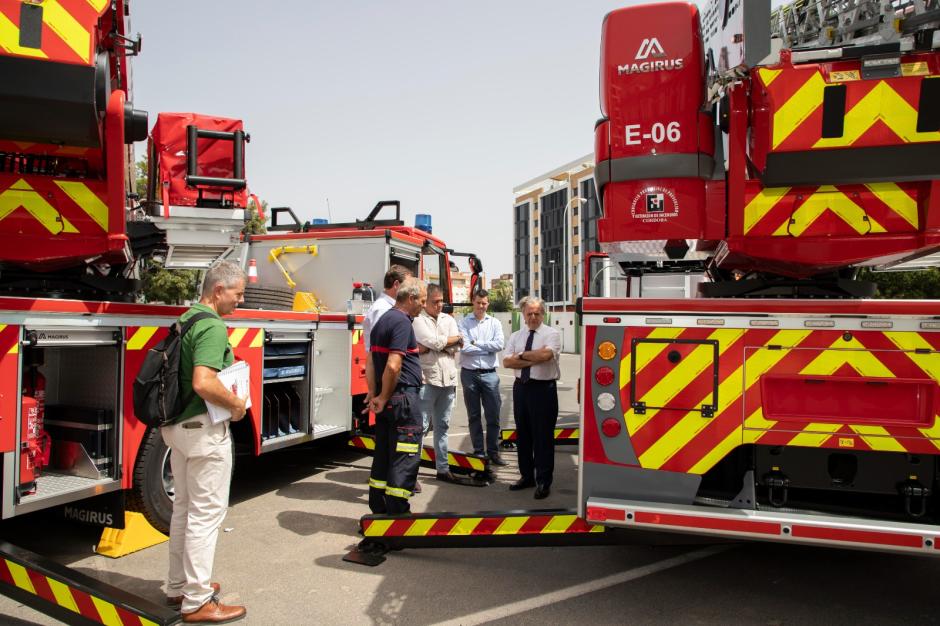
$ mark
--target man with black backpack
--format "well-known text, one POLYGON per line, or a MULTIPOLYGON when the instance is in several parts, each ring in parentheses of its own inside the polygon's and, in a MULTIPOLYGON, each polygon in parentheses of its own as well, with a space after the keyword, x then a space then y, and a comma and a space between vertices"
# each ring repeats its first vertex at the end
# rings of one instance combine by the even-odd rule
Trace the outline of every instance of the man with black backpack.
POLYGON ((245 275, 241 268, 231 262, 220 262, 207 272, 199 301, 179 318, 183 329, 179 352, 179 390, 182 412, 161 428, 162 438, 169 448, 175 489, 173 512, 170 529, 167 603, 181 608, 183 622, 219 623, 237 620, 247 614, 244 606, 225 606, 218 601, 219 585, 210 581, 218 532, 227 511, 232 463, 231 441, 228 421, 213 424, 207 413, 206 401, 230 409, 233 422, 242 419, 246 413, 245 401, 224 387, 216 373, 231 365, 234 359, 228 340, 227 328, 220 317, 234 312, 243 299, 245 287, 245 275), (194 323, 187 325, 188 321, 198 317, 194 323))

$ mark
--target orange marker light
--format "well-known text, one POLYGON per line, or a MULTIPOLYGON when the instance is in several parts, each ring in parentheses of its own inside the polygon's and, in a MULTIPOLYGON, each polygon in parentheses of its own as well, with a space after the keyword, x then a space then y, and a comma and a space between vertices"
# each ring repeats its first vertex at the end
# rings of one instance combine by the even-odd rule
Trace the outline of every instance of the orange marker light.
POLYGON ((616 355, 617 350, 615 344, 609 341, 606 341, 601 343, 598 347, 597 352, 599 357, 604 360, 609 360, 613 359, 616 355))

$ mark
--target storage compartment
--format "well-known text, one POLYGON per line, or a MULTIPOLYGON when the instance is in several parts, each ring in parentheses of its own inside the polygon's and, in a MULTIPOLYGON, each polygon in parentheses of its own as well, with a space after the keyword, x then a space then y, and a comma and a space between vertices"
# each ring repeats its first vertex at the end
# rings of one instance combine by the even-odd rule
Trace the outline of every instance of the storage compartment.
POLYGON ((315 342, 314 401, 313 426, 315 438, 351 431, 352 426, 350 382, 351 354, 351 331, 345 326, 321 326, 317 329, 315 342))
POLYGON ((269 340, 264 349, 263 392, 261 427, 262 442, 272 443, 286 437, 292 439, 308 435, 310 431, 310 378, 311 342, 305 334, 289 333, 269 333, 269 340))
POLYGON ((32 468, 26 463, 20 463, 16 506, 19 513, 79 499, 98 492, 119 488, 120 462, 120 425, 121 334, 117 328, 65 328, 26 328, 23 335, 21 377, 22 407, 37 408, 36 428, 32 430, 23 421, 29 415, 21 416, 21 455, 25 456, 32 443, 34 450, 32 468), (29 485, 31 471, 34 484, 29 485))

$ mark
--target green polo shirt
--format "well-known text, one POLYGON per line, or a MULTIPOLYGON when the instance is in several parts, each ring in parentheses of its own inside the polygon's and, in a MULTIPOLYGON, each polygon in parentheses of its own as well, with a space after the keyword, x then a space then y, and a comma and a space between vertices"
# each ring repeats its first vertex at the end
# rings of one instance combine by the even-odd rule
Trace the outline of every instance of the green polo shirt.
POLYGON ((227 329, 220 316, 210 307, 200 303, 196 303, 180 317, 180 322, 184 323, 197 312, 209 312, 213 317, 197 321, 183 337, 180 354, 180 392, 184 402, 189 398, 180 416, 173 423, 180 422, 191 417, 207 412, 206 402, 193 391, 192 382, 195 365, 207 366, 219 371, 233 364, 234 358, 228 339, 227 329))

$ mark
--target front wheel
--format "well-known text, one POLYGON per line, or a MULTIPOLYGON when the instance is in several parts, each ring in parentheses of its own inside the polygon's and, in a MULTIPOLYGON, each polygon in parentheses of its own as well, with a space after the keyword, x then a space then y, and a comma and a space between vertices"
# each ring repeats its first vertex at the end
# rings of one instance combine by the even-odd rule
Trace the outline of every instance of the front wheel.
POLYGON ((133 486, 129 495, 129 508, 141 512, 152 526, 164 534, 168 534, 172 515, 174 491, 173 478, 170 466, 170 452, 158 429, 150 429, 144 437, 134 470, 133 486))

